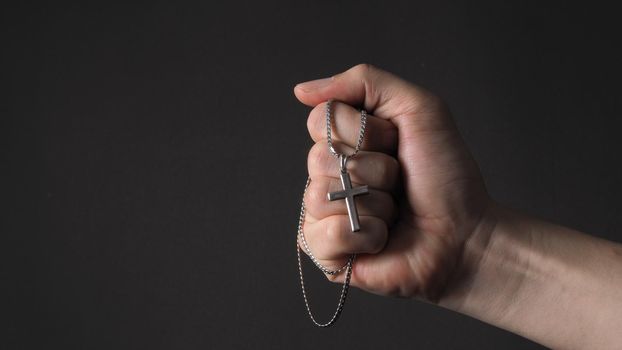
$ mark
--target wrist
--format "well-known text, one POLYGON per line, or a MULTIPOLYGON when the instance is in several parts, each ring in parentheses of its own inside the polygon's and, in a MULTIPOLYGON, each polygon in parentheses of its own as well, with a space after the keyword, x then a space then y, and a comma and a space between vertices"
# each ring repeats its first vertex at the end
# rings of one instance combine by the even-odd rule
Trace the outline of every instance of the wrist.
POLYGON ((529 266, 528 261, 529 230, 519 230, 527 233, 510 237, 504 227, 511 226, 524 225, 515 218, 513 213, 491 200, 485 209, 478 223, 469 238, 465 241, 460 258, 444 293, 439 301, 439 305, 458 312, 469 315, 490 323, 496 323, 504 315, 510 302, 524 280, 523 275, 529 266))
POLYGON ((613 344, 618 344, 620 331, 619 316, 622 312, 622 293, 619 288, 622 284, 622 246, 563 227, 533 218, 491 203, 471 237, 465 243, 462 256, 449 286, 440 300, 439 305, 521 335, 552 348, 612 348, 613 344))

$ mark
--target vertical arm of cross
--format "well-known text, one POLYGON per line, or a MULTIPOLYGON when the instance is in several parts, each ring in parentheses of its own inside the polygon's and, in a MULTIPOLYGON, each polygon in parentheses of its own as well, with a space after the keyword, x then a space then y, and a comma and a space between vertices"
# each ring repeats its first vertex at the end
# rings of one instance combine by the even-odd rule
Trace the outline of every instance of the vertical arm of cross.
POLYGON ((353 188, 351 182, 350 176, 347 172, 343 171, 340 175, 343 188, 343 191, 328 193, 328 199, 332 201, 340 199, 345 199, 352 231, 355 232, 360 230, 360 226, 357 208, 355 202, 355 196, 364 195, 370 193, 367 185, 359 187, 353 188))

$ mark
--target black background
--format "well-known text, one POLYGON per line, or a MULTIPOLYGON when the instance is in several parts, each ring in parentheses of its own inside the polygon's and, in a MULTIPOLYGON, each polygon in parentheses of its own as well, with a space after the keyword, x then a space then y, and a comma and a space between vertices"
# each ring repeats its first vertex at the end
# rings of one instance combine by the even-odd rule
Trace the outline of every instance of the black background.
MULTIPOLYGON (((295 230, 299 201, 306 174, 306 153, 311 143, 306 132, 307 108, 296 101, 291 90, 297 82, 332 75, 361 62, 373 63, 437 92, 449 102, 458 125, 481 167, 493 197, 506 204, 602 237, 622 241, 620 138, 620 8, 602 7, 593 2, 579 6, 497 1, 474 4, 427 1, 377 2, 180 2, 134 1, 121 4, 22 3, 2 9, 2 81, 9 86, 2 103, 2 185, 3 189, 2 250, 2 348, 129 349, 295 348, 539 349, 539 345, 467 317, 417 301, 383 298, 353 290, 341 320, 330 330, 315 329, 308 319, 300 295, 295 258, 295 230)), ((339 291, 306 264, 315 308, 324 316, 332 311, 339 291)))

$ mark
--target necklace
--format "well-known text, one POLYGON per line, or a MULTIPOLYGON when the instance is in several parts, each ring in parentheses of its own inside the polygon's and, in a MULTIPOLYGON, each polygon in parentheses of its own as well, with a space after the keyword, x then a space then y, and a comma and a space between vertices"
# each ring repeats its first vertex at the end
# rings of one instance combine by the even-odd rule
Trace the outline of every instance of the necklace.
MULTIPOLYGON (((333 146, 332 137, 331 115, 332 99, 326 102, 326 120, 327 142, 330 153, 339 160, 340 168, 340 177, 343 189, 342 191, 332 192, 327 193, 327 197, 331 201, 342 199, 345 200, 352 232, 356 232, 360 230, 360 226, 357 209, 354 199, 356 196, 368 194, 369 190, 367 185, 353 188, 347 168, 347 162, 359 152, 365 133, 367 114, 365 110, 361 110, 360 127, 359 135, 355 149, 353 153, 348 155, 337 152, 333 146)), ((323 327, 327 327, 333 325, 337 320, 343 309, 349 288, 352 271, 352 267, 356 254, 351 254, 346 263, 346 264, 337 269, 330 269, 322 265, 312 253, 306 241, 303 228, 305 219, 305 205, 304 198, 311 181, 310 176, 306 182, 303 193, 297 231, 298 236, 303 245, 305 251, 314 264, 322 271, 329 275, 335 275, 340 273, 345 270, 345 278, 338 302, 337 308, 330 320, 325 323, 318 322, 313 315, 305 288, 301 259, 300 247, 297 243, 297 256, 301 287, 303 297, 307 311, 312 321, 316 326, 323 327)))

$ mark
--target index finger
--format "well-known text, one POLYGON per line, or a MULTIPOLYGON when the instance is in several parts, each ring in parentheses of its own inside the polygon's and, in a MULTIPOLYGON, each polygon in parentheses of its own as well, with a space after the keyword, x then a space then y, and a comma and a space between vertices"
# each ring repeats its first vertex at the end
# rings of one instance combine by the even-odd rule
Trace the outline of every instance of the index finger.
MULTIPOLYGON (((333 121, 332 136, 333 141, 345 144, 351 147, 355 147, 359 136, 361 117, 361 112, 354 108, 338 101, 332 101, 332 108, 333 121)), ((368 114, 366 131, 361 148, 363 150, 395 154, 397 147, 397 139, 398 135, 397 128, 389 121, 368 114)), ((319 142, 327 138, 326 111, 327 103, 323 102, 314 107, 310 113, 307 121, 307 125, 310 135, 315 142, 319 142)))
POLYGON ((425 107, 435 96, 428 91, 416 85, 410 83, 390 73, 368 64, 359 64, 342 73, 329 78, 298 84, 294 89, 295 96, 302 102, 310 106, 314 106, 329 99, 336 99, 354 106, 362 106, 369 112, 381 118, 391 120, 401 115, 416 114, 420 109, 425 107))

